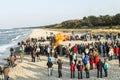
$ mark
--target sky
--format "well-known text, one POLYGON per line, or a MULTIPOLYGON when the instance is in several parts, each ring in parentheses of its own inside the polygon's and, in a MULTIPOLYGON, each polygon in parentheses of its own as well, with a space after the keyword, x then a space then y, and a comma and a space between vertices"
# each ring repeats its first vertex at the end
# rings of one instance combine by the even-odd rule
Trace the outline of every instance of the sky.
POLYGON ((53 24, 60 23, 67 20, 76 19, 81 19, 85 16, 96 15, 94 16, 104 15, 108 15, 106 14, 112 15, 116 15, 114 14, 120 13, 120 0, 0 0, 0 29, 9 28, 13 28, 28 27, 41 26, 53 24))

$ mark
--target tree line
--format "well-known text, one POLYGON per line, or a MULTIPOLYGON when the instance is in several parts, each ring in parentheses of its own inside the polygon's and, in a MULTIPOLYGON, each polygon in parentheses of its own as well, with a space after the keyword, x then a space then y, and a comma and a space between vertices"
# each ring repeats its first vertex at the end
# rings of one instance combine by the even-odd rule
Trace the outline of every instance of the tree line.
POLYGON ((120 26, 120 13, 113 16, 107 15, 103 15, 97 16, 99 17, 93 16, 83 17, 83 19, 75 20, 71 20, 65 21, 59 24, 57 24, 46 26, 44 27, 51 28, 85 28, 83 27, 92 28, 102 28, 103 26, 103 28, 107 26, 107 27, 112 28, 114 26, 120 26))

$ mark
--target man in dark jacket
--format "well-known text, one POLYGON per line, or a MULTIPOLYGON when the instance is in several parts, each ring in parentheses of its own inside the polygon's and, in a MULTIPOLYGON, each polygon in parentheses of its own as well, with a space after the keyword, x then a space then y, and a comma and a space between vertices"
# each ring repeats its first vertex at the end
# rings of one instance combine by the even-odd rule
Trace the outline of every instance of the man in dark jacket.
POLYGON ((100 78, 98 77, 102 78, 102 73, 103 63, 100 58, 99 61, 97 64, 97 77, 100 78))
POLYGON ((52 68, 53 64, 50 59, 47 63, 48 69, 48 76, 52 75, 52 68))
POLYGON ((57 64, 58 62, 58 71, 59 77, 58 75, 59 78, 62 77, 62 64, 63 64, 61 60, 62 59, 58 59, 57 64))

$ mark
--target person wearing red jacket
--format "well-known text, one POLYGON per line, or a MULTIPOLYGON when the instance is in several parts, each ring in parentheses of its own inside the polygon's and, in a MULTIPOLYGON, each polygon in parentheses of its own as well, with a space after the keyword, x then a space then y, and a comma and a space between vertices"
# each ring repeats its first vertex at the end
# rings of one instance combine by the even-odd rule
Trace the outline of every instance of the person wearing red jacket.
POLYGON ((71 74, 71 78, 75 78, 75 65, 73 61, 70 66, 71 74))
POLYGON ((89 63, 90 61, 90 68, 92 71, 93 68, 94 58, 91 52, 89 59, 90 57, 89 63))
POLYGON ((94 58, 95 68, 95 70, 97 66, 96 66, 99 61, 99 57, 97 53, 94 58))
POLYGON ((77 44, 75 44, 75 46, 73 48, 73 52, 76 53, 78 48, 77 44))
POLYGON ((115 45, 114 50, 115 59, 117 59, 119 50, 120 49, 116 46, 115 45))

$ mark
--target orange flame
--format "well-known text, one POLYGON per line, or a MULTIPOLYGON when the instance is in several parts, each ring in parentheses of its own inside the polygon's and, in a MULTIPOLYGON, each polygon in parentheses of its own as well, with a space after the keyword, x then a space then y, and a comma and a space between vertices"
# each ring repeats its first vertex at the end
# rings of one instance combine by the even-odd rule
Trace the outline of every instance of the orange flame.
POLYGON ((63 32, 60 32, 56 34, 55 37, 55 45, 57 45, 61 42, 66 39, 68 39, 68 36, 67 35, 63 35, 63 32))

